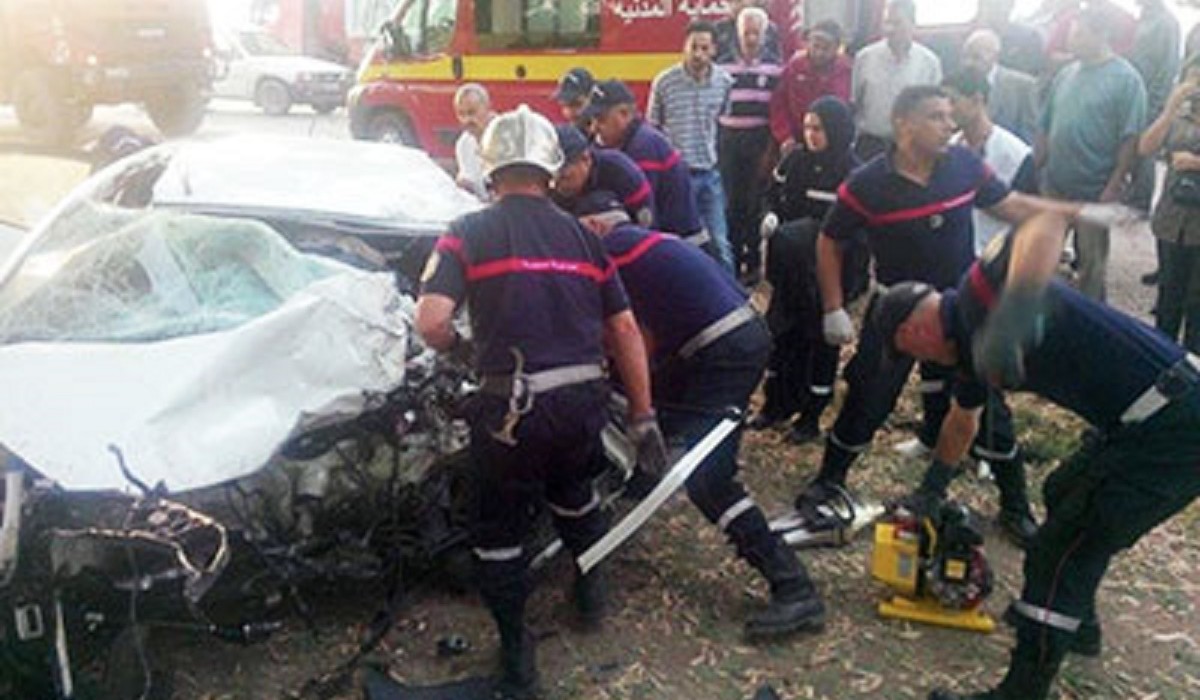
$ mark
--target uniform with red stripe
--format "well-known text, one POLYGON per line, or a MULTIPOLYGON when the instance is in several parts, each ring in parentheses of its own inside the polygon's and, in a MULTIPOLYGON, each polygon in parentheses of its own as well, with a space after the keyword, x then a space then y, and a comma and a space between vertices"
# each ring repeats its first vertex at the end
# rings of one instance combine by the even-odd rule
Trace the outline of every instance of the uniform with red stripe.
POLYGON ((975 154, 960 146, 950 146, 940 158, 927 185, 921 186, 897 172, 890 153, 877 157, 852 175, 839 189, 837 201, 827 217, 823 232, 835 240, 847 240, 864 232, 875 262, 878 281, 886 286, 904 281, 923 281, 940 290, 952 287, 974 259, 972 211, 974 207, 989 208, 1005 198, 1010 191, 975 154))
POLYGON ((690 236, 699 233, 703 227, 693 200, 689 171, 686 163, 662 133, 639 117, 632 122, 618 148, 634 161, 646 176, 654 195, 654 204, 659 229, 685 236, 690 236))
MULTIPOLYGON (((618 201, 609 193, 596 192, 581 201, 577 211, 596 232, 617 266, 636 318, 654 347, 653 395, 665 435, 671 443, 690 448, 702 440, 717 421, 716 416, 730 409, 744 411, 764 372, 771 343, 764 321, 750 309, 745 294, 723 265, 680 238, 648 231, 625 220, 618 201), (609 230, 596 224, 593 214, 618 219, 609 230)), ((713 450, 686 482, 689 497, 706 518, 723 530, 743 558, 769 581, 773 597, 770 606, 747 621, 750 636, 778 634, 818 626, 825 609, 802 564, 771 528, 738 477, 738 454, 741 436, 740 429, 713 450)))
POLYGON ((525 357, 525 371, 534 372, 559 366, 601 362, 602 319, 629 308, 625 292, 601 246, 570 216, 555 206, 548 198, 509 195, 482 211, 468 214, 451 223, 449 232, 440 238, 435 249, 437 256, 423 285, 423 293, 441 294, 468 305, 478 354, 477 365, 482 374, 506 374, 515 370, 510 348, 519 348, 525 357))

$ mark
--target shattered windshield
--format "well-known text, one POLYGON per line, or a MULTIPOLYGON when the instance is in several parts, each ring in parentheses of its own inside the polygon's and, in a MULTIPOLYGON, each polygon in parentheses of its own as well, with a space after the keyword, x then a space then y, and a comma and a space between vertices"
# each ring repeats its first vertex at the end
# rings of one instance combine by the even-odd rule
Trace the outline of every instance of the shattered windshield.
POLYGON ((0 342, 57 341, 152 341, 230 329, 271 311, 311 283, 344 269, 334 263, 298 252, 271 227, 257 220, 193 215, 179 212, 131 209, 86 199, 64 214, 0 290, 0 342))

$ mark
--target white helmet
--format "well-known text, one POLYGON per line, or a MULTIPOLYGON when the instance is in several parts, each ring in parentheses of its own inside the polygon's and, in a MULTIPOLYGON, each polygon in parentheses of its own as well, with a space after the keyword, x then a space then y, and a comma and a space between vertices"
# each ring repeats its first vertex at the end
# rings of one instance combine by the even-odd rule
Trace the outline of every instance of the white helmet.
POLYGON ((481 155, 484 166, 484 175, 490 178, 496 171, 508 166, 521 164, 533 166, 544 171, 551 177, 556 176, 564 161, 556 130, 548 119, 532 110, 524 103, 515 110, 504 113, 494 118, 484 131, 481 140, 481 155))

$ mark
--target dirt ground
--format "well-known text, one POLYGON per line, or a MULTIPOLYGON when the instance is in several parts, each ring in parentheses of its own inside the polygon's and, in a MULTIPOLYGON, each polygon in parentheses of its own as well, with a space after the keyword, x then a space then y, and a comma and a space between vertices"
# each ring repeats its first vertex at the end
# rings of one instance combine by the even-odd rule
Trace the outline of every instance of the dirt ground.
MULTIPOLYGON (((546 700, 744 699, 766 684, 788 699, 921 698, 937 684, 972 690, 990 685, 1002 675, 1013 637, 1003 624, 990 636, 880 619, 875 610, 883 589, 868 576, 869 531, 844 549, 807 551, 802 555, 829 604, 829 618, 824 632, 761 646, 748 645, 741 636, 744 616, 765 601, 765 586, 683 496, 676 498, 612 559, 616 609, 599 633, 576 628, 567 598, 571 577, 569 563, 561 557, 544 572, 531 602, 530 619, 540 641, 539 658, 546 700)), ((1200 581, 1200 505, 1192 506, 1117 559, 1102 588, 1098 605, 1105 632, 1105 651, 1100 659, 1069 658, 1055 689, 1060 700, 1179 700, 1200 697, 1200 581)), ((172 665, 180 669, 175 696, 181 700, 223 700, 283 697, 351 655, 364 626, 383 601, 366 592, 320 599, 317 637, 296 621, 267 643, 245 649, 186 639, 168 640, 172 665)), ((375 660, 404 682, 431 683, 489 672, 494 668, 496 640, 490 620, 474 595, 445 593, 431 585, 416 592, 375 660), (452 634, 465 638, 471 647, 464 655, 446 659, 437 655, 437 641, 452 634)), ((747 434, 742 454, 745 481, 769 514, 783 511, 819 464, 820 445, 790 446, 776 433, 747 434)), ((924 466, 896 458, 890 447, 911 436, 917 415, 912 390, 853 473, 850 485, 866 500, 883 500, 905 494, 924 466)), ((1040 482, 1077 443, 1080 421, 1029 396, 1013 401, 1021 438, 1030 459, 1030 483, 1040 513, 1040 482)), ((997 589, 985 606, 996 616, 1019 591, 1021 554, 991 527, 996 505, 992 484, 969 475, 956 481, 951 493, 988 517, 988 553, 997 575, 997 589)), ((1152 263, 1150 239, 1143 228, 1114 236, 1113 303, 1143 317, 1153 301, 1137 279, 1152 263)), ((360 697, 353 688, 335 697, 360 697)))

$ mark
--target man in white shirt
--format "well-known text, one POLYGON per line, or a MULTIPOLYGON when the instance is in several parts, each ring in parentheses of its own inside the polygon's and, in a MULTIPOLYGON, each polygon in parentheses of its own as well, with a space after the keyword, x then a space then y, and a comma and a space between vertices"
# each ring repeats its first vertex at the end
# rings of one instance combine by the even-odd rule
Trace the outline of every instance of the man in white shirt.
POLYGON ((860 50, 854 59, 851 94, 858 128, 857 152, 862 159, 866 160, 886 150, 892 139, 891 111, 896 98, 904 88, 917 85, 938 85, 943 78, 940 60, 929 48, 915 42, 913 38, 916 19, 916 10, 914 0, 890 0, 886 6, 883 24, 884 38, 860 50))
MULTIPOLYGON (((1010 131, 992 121, 989 106, 990 85, 986 74, 973 67, 968 67, 946 78, 943 85, 951 97, 952 117, 959 130, 950 143, 964 146, 977 153, 1003 183, 1013 190, 1029 194, 1037 194, 1036 178, 1031 147, 1010 131)), ((1006 232, 1012 225, 977 207, 973 213, 973 220, 976 256, 980 255, 994 237, 1006 232)))
POLYGON ((453 104, 456 116, 463 130, 455 144, 456 161, 458 169, 456 181, 459 186, 482 199, 486 199, 488 195, 480 152, 480 140, 485 129, 496 115, 491 107, 489 94, 483 86, 477 83, 466 83, 455 92, 453 104))

